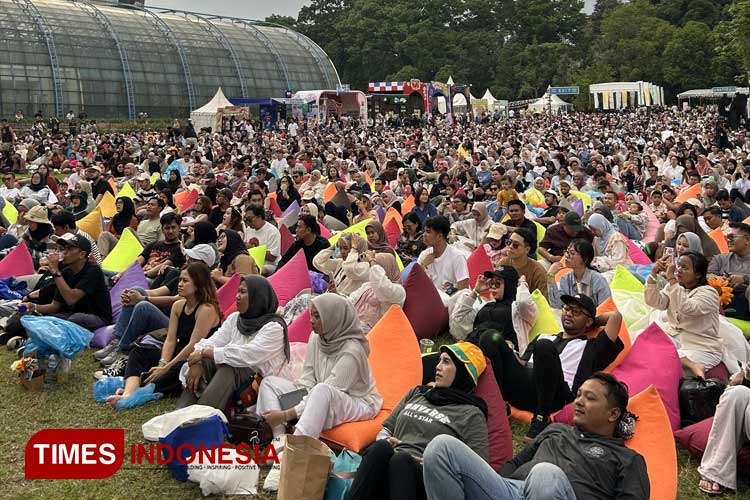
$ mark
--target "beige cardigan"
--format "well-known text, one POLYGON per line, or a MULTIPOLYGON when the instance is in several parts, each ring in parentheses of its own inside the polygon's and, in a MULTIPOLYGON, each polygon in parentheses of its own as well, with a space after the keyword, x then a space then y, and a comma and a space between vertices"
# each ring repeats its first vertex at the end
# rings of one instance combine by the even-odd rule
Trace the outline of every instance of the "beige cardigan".
POLYGON ((678 339, 682 349, 719 353, 723 353, 723 342, 719 333, 720 302, 718 294, 715 289, 707 285, 698 287, 689 291, 678 284, 669 284, 661 290, 649 278, 645 287, 644 296, 646 304, 660 310, 666 310, 668 321, 666 333, 678 339))

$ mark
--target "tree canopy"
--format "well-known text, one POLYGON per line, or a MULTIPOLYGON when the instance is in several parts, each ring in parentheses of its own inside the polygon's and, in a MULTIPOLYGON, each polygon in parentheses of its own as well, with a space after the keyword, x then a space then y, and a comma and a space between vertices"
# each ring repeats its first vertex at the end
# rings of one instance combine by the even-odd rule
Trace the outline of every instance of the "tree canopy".
POLYGON ((449 75, 458 83, 470 83, 480 95, 487 87, 499 98, 520 99, 541 96, 548 85, 587 85, 595 82, 644 80, 663 85, 668 95, 689 89, 747 83, 750 70, 750 0, 598 0, 591 15, 583 13, 583 0, 426 0, 419 2, 396 0, 384 3, 373 0, 314 0, 302 8, 297 19, 273 15, 269 20, 299 30, 321 46, 336 65, 342 81, 356 88, 365 88, 370 81, 418 79, 446 81, 449 75))

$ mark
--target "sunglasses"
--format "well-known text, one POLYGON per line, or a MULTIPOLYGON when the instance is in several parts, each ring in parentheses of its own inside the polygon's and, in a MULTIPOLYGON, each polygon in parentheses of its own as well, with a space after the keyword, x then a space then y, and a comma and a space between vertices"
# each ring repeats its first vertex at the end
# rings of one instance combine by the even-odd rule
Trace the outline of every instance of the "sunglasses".
POLYGON ((515 249, 521 248, 522 244, 516 241, 510 240, 508 244, 509 247, 515 249))

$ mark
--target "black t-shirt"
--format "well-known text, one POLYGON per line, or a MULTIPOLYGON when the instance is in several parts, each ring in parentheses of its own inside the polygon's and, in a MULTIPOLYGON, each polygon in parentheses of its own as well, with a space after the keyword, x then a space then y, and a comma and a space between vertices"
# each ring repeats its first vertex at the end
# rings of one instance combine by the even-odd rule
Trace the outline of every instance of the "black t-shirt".
POLYGON ((84 292, 85 296, 72 306, 68 306, 58 288, 55 294, 54 301, 61 303, 64 312, 93 314, 101 318, 106 324, 110 324, 112 320, 112 311, 109 292, 106 285, 104 274, 98 265, 87 261, 83 268, 78 274, 74 274, 71 268, 62 269, 62 277, 71 289, 77 289, 84 292))
POLYGON ((100 195, 104 195, 106 192, 110 192, 114 197, 114 192, 111 185, 107 182, 101 178, 97 183, 92 185, 92 189, 93 197, 95 198, 100 195))
POLYGON ((167 260, 171 261, 173 266, 179 268, 184 264, 185 260, 179 241, 172 243, 167 243, 164 241, 157 241, 147 246, 141 255, 145 259, 146 263, 152 267, 161 264, 167 260))
POLYGON ((308 269, 312 271, 317 271, 313 264, 313 258, 322 250, 330 247, 329 241, 318 235, 312 245, 306 246, 302 240, 296 241, 287 251, 282 258, 279 264, 279 268, 283 267, 290 259, 296 255, 301 247, 304 251, 307 263, 308 269))
POLYGON ((215 186, 207 186, 204 190, 204 194, 210 198, 212 204, 216 204, 216 197, 219 190, 226 188, 225 184, 220 182, 216 182, 215 186))
MULTIPOLYGON (((612 363, 624 348, 622 341, 618 337, 614 343, 607 335, 603 328, 596 337, 577 336, 577 337, 563 338, 564 332, 560 332, 551 340, 560 354, 563 372, 567 369, 576 369, 571 391, 575 396, 580 385, 594 373, 603 370, 612 363), (586 342, 583 348, 574 344, 579 342, 586 342), (562 354, 570 345, 570 351, 564 355, 562 354)), ((527 347, 522 359, 529 361, 534 353, 535 346, 540 337, 536 337, 527 347)))
POLYGON ((226 209, 217 206, 212 209, 208 219, 216 228, 222 223, 223 219, 226 209))

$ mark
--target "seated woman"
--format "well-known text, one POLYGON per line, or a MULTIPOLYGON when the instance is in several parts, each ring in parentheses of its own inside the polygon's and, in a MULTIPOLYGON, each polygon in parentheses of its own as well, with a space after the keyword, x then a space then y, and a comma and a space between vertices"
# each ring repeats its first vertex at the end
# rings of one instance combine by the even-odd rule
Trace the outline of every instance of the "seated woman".
POLYGON ((422 224, 420 219, 417 214, 413 212, 409 212, 402 218, 403 231, 398 240, 396 251, 401 259, 403 264, 407 265, 411 262, 416 260, 422 251, 426 250, 426 246, 423 240, 422 229, 422 224))
POLYGON ((2 250, 11 249, 17 245, 21 237, 22 239, 28 228, 28 222, 25 217, 29 210, 40 205, 37 201, 27 198, 20 203, 17 208, 18 214, 16 222, 12 223, 5 229, 1 231, 3 235, 0 235, 0 251, 2 250))
POLYGON ((221 286, 228 281, 236 274, 244 275, 249 274, 259 274, 257 267, 254 261, 250 256, 240 233, 230 229, 223 229, 220 234, 217 241, 217 247, 221 255, 219 267, 210 273, 217 286, 221 286))
POLYGON ((403 307, 406 296, 405 291, 401 283, 401 276, 394 256, 386 253, 377 253, 373 250, 368 250, 363 256, 363 260, 368 264, 369 270, 367 281, 359 288, 350 294, 350 300, 354 306, 363 328, 367 333, 377 323, 392 305, 403 307))
POLYGON ((367 449, 353 482, 347 500, 386 500, 426 498, 421 462, 425 448, 435 436, 446 434, 458 438, 485 460, 489 462, 489 449, 487 425, 487 404, 474 394, 479 376, 484 372, 486 361, 480 349, 466 341, 455 344, 441 346, 437 368, 429 375, 435 382, 411 389, 403 398, 385 421, 375 443, 367 449))
POLYGON ((89 212, 88 206, 89 202, 88 194, 84 191, 70 193, 70 205, 68 208, 74 215, 76 221, 80 220, 86 216, 89 212))
POLYGON ((183 368, 185 387, 177 404, 178 408, 199 404, 223 410, 232 394, 248 380, 257 375, 263 376, 276 375, 289 376, 286 370, 290 356, 287 326, 283 319, 276 314, 278 300, 275 292, 266 278, 252 275, 243 277, 236 296, 237 312, 230 315, 214 335, 198 342, 183 368))
POLYGON ((598 213, 594 213, 588 220, 588 227, 595 236, 594 243, 596 251, 596 256, 593 261, 594 267, 598 268, 602 273, 614 270, 617 265, 627 266, 632 264, 629 254, 628 244, 623 235, 617 230, 616 226, 611 223, 602 215, 598 213))
POLYGON ((366 232, 368 248, 378 253, 387 253, 395 256, 395 252, 389 243, 383 226, 378 220, 373 220, 367 224, 365 230, 366 232))
POLYGON ((438 215, 437 207, 430 202, 430 194, 426 187, 421 187, 416 190, 414 197, 415 204, 412 210, 418 217, 423 225, 427 218, 438 215))
POLYGON ((330 277, 329 290, 347 296, 359 288, 367 281, 370 268, 369 263, 363 262, 362 258, 367 250, 367 244, 359 235, 348 233, 343 233, 337 242, 339 257, 334 256, 335 247, 325 248, 313 257, 313 264, 316 269, 330 277))
POLYGON ((115 205, 116 212, 108 224, 107 231, 101 233, 97 241, 101 256, 106 257, 116 245, 125 229, 129 228, 135 232, 139 222, 135 214, 135 206, 132 200, 127 197, 122 196, 117 198, 115 205))
POLYGON ((675 248, 677 240, 681 234, 688 232, 696 234, 700 240, 702 248, 702 253, 709 261, 716 255, 722 253, 715 241, 704 231, 696 217, 693 214, 689 213, 680 216, 675 219, 674 228, 674 236, 665 240, 660 248, 657 252, 657 256, 660 258, 667 252, 666 248, 675 248))
POLYGON ((239 233, 241 238, 244 238, 244 227, 242 219, 242 215, 238 209, 234 207, 230 207, 226 209, 222 220, 222 224, 217 227, 220 232, 227 229, 235 231, 239 233))
POLYGON ((31 177, 30 182, 25 185, 21 188, 19 198, 30 198, 43 205, 49 203, 50 190, 39 172, 35 172, 31 177))
POLYGON ((47 253, 55 249, 56 245, 52 238, 54 237, 54 228, 49 219, 47 207, 36 205, 26 212, 23 218, 28 225, 19 240, 15 240, 6 234, 6 240, 9 245, 0 251, 0 259, 9 253, 16 244, 20 241, 24 241, 33 261, 34 267, 38 269, 40 261, 44 259, 47 253))
POLYGON ((474 250, 481 244, 491 225, 492 221, 488 215, 486 206, 484 202, 475 202, 471 208, 471 218, 454 222, 452 226, 458 236, 465 238, 463 241, 464 246, 470 250, 474 250))
POLYGON ((665 332, 671 337, 676 347, 685 372, 700 377, 704 377, 705 372, 716 366, 722 361, 723 343, 719 333, 720 302, 718 292, 707 283, 708 262, 703 255, 691 252, 687 252, 680 257, 677 266, 667 254, 656 262, 646 282, 644 293, 645 302, 650 306, 666 312, 665 332), (662 274, 668 283, 664 289, 658 290, 655 278, 662 274))
POLYGON ((723 393, 719 401, 709 435, 705 450, 698 471, 701 478, 699 485, 699 490, 712 495, 721 495, 729 490, 737 491, 737 457, 741 448, 750 438, 750 380, 741 371, 730 384, 732 386, 723 393))
POLYGON ((132 350, 129 354, 125 371, 125 387, 107 399, 107 404, 114 407, 121 407, 125 402, 139 387, 154 383, 154 393, 170 394, 180 390, 179 372, 197 342, 211 335, 221 323, 221 314, 216 293, 216 289, 211 280, 208 266, 201 262, 189 264, 181 273, 178 288, 178 295, 182 298, 172 305, 167 335, 161 350, 153 345, 141 345, 132 350))
POLYGON ((368 219, 378 220, 377 212, 375 210, 369 195, 363 194, 356 202, 358 213, 357 217, 349 218, 349 224, 352 225, 368 219))
POLYGON ((284 175, 279 181, 279 187, 277 191, 277 203, 282 211, 286 210, 295 200, 299 205, 301 202, 301 197, 294 184, 290 176, 284 175))
POLYGON ((683 255, 689 252, 703 254, 702 242, 699 236, 692 232, 684 232, 676 238, 674 257, 674 262, 676 266, 679 262, 679 258, 683 255))
POLYGON ((482 242, 484 249, 488 256, 494 268, 501 267, 500 262, 504 257, 508 249, 503 247, 503 237, 507 234, 508 230, 504 224, 498 222, 491 224, 487 233, 482 242))
POLYGON ((558 285, 554 277, 564 267, 561 261, 553 263, 547 273, 547 280, 549 303, 554 309, 560 309, 564 306, 559 296, 566 295, 584 294, 591 298, 597 307, 611 296, 611 290, 605 277, 591 266, 595 255, 594 247, 590 242, 584 239, 574 239, 565 252, 565 267, 572 269, 569 273, 563 276, 558 285))
MULTIPOLYGON (((257 413, 263 415, 272 428, 275 437, 281 437, 286 431, 287 422, 298 419, 294 434, 318 438, 322 431, 347 422, 373 419, 381 409, 383 401, 377 390, 368 362, 369 344, 353 306, 346 298, 336 294, 326 293, 312 299, 309 307, 313 332, 309 339, 302 375, 295 383, 279 376, 265 377, 260 385, 258 393, 257 413), (278 397, 299 389, 307 391, 306 396, 294 407, 283 410, 278 397)), ((274 466, 266 480, 265 489, 272 488, 278 481, 280 467, 274 466)), ((276 446, 277 452, 283 445, 283 437, 276 446)))

